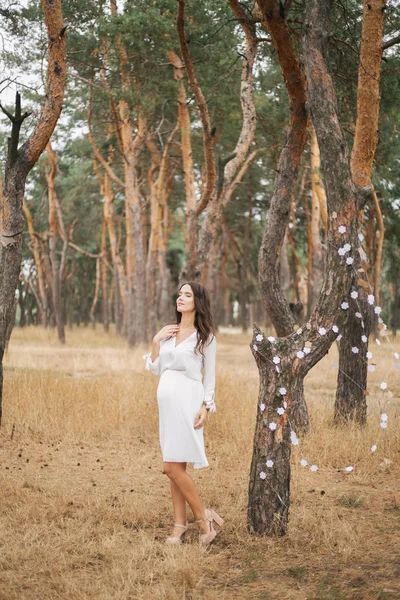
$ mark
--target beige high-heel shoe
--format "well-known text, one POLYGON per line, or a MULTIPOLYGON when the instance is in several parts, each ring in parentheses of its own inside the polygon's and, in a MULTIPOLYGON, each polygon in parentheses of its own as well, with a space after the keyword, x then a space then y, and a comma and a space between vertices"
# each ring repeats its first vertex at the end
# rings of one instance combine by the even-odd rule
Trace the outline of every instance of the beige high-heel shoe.
POLYGON ((171 536, 167 538, 166 537, 165 543, 169 545, 180 544, 183 540, 185 537, 188 530, 188 521, 186 521, 186 525, 184 525, 176 523, 175 522, 174 527, 178 527, 183 529, 182 533, 178 536, 171 536))
POLYGON ((213 509, 205 509, 205 516, 204 519, 196 520, 196 523, 200 523, 206 520, 209 524, 209 532, 203 534, 199 534, 199 540, 200 546, 204 548, 208 546, 215 538, 218 532, 214 529, 213 522, 214 521, 220 526, 222 526, 224 521, 213 509))

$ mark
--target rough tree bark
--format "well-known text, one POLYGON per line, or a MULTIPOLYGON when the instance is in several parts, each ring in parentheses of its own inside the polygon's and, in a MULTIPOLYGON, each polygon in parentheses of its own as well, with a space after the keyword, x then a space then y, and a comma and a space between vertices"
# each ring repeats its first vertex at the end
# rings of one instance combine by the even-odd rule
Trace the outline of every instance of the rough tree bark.
MULTIPOLYGON (((306 34, 303 51, 308 87, 308 105, 318 138, 327 195, 329 229, 327 235, 327 267, 323 284, 316 307, 309 321, 295 332, 291 332, 272 343, 265 339, 258 327, 254 325, 253 352, 260 374, 259 401, 249 488, 248 526, 250 532, 272 535, 284 535, 287 529, 290 500, 290 442, 293 408, 305 375, 326 353, 337 336, 332 326, 342 327, 346 312, 340 309, 341 301, 348 298, 351 280, 351 270, 337 250, 343 243, 343 235, 338 232, 338 225, 346 223, 347 231, 345 238, 352 248, 356 248, 357 230, 358 193, 351 178, 349 161, 344 138, 339 122, 335 91, 324 57, 325 44, 328 37, 328 30, 330 1, 322 0, 309 0, 306 9, 306 34), (325 336, 319 333, 321 326, 327 330, 325 336), (283 408, 283 415, 276 411, 283 408)), ((284 26, 278 3, 259 2, 268 21, 278 20, 280 28, 284 26)), ((280 204, 273 201, 269 217, 276 222, 281 210, 280 204)), ((269 255, 265 244, 268 239, 264 236, 260 257, 269 255)), ((283 304, 287 324, 291 327, 291 317, 283 304)), ((283 151, 283 155, 288 151, 286 146, 283 151)), ((278 302, 281 295, 278 289, 278 302)))
MULTIPOLYGON (((351 167, 353 180, 357 185, 370 190, 370 199, 374 202, 371 180, 373 164, 378 138, 378 131, 380 100, 380 71, 382 56, 382 41, 386 0, 364 0, 357 96, 357 116, 354 142, 351 159, 351 167)), ((366 398, 367 382, 367 368, 366 355, 371 326, 372 312, 367 299, 368 293, 372 293, 372 287, 365 268, 364 275, 357 270, 362 267, 360 255, 355 260, 352 285, 358 292, 357 307, 350 313, 346 329, 346 337, 347 343, 340 346, 339 357, 339 366, 334 414, 334 419, 337 424, 353 421, 365 425, 367 417, 367 402, 366 398), (352 346, 360 348, 360 353, 354 354, 351 350, 352 346), (370 285, 359 285, 360 278, 370 285), (356 317, 355 312, 361 313, 362 319, 356 317), (367 337, 367 342, 362 342, 362 336, 367 337)), ((383 242, 383 230, 381 236, 383 242)))
POLYGON ((9 139, 3 191, 3 204, 0 208, 0 353, 0 422, 1 424, 3 371, 2 363, 6 341, 6 335, 12 316, 15 294, 20 270, 23 221, 22 209, 26 178, 45 148, 55 127, 61 111, 64 95, 66 72, 66 38, 61 5, 61 0, 41 0, 48 37, 48 60, 46 90, 46 98, 36 126, 24 144, 19 148, 19 136, 22 123, 29 115, 21 112, 21 100, 18 92, 16 96, 15 115, 2 108, 12 122, 12 131, 9 139))
MULTIPOLYGON (((282 18, 278 3, 273 0, 260 0, 258 4, 262 14, 262 23, 269 33, 277 54, 289 96, 289 125, 286 142, 281 154, 278 165, 274 191, 259 253, 259 279, 262 297, 265 307, 279 337, 283 337, 293 333, 296 323, 282 290, 279 273, 279 258, 288 223, 294 187, 297 179, 301 157, 306 143, 307 135, 306 89, 305 78, 299 64, 291 35, 285 18, 282 18)), ((297 396, 294 400, 292 411, 292 418, 297 428, 306 431, 309 426, 309 419, 302 386, 298 385, 296 389, 297 396)))

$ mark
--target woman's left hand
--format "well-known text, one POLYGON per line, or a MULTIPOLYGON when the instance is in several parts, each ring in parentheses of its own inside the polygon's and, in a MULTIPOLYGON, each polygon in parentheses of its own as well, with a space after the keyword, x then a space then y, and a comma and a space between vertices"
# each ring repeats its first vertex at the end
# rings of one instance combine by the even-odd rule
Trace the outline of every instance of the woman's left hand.
POLYGON ((194 423, 194 429, 198 429, 204 426, 205 420, 206 422, 207 412, 208 412, 205 406, 203 405, 196 415, 194 423))

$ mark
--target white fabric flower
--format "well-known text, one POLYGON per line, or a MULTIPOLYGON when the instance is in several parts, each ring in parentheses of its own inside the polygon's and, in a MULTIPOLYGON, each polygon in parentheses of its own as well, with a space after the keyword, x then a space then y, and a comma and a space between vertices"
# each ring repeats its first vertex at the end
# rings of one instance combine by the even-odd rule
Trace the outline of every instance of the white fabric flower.
POLYGON ((356 291, 352 291, 351 294, 351 298, 353 299, 357 299, 358 297, 358 292, 356 291))
POLYGON ((382 309, 380 306, 376 306, 374 309, 375 314, 379 315, 381 313, 382 309))
POLYGON ((282 416, 285 413, 285 409, 283 407, 279 407, 277 410, 278 415, 282 416))
POLYGON ((261 405, 260 403, 260 408, 261 412, 264 412, 265 408, 265 404, 263 402, 261 405))
POLYGON ((332 331, 335 333, 338 333, 339 331, 339 329, 337 325, 333 325, 332 327, 332 331))
POLYGON ((370 351, 369 350, 366 354, 367 359, 371 359, 373 356, 372 352, 370 351))
POLYGON ((303 350, 304 354, 309 354, 311 352, 311 348, 307 347, 304 347, 303 350))
POLYGON ((269 460, 266 461, 266 465, 268 468, 272 468, 274 464, 274 461, 269 459, 269 460))
POLYGON ((268 341, 272 343, 276 341, 276 338, 274 336, 270 336, 266 339, 268 339, 268 341))
POLYGON ((291 431, 290 435, 291 443, 294 445, 298 445, 299 443, 299 441, 295 432, 293 431, 291 431))
POLYGON ((288 229, 292 229, 294 227, 293 223, 289 223, 288 227, 290 228, 288 229))
POLYGON ((388 423, 384 421, 381 421, 380 426, 383 430, 384 429, 388 428, 388 423))
POLYGON ((394 356, 398 361, 399 358, 399 354, 396 352, 394 352, 394 356))
POLYGON ((261 334, 257 334, 256 339, 256 341, 261 342, 264 338, 265 337, 261 334))
POLYGON ((271 431, 275 431, 277 427, 277 424, 274 422, 270 422, 268 426, 271 431))
POLYGON ((308 465, 308 461, 306 459, 302 459, 300 460, 300 464, 302 467, 306 467, 308 465))
POLYGON ((361 337, 362 342, 365 343, 369 340, 368 339, 367 336, 363 335, 361 337))
POLYGON ((266 473, 262 471, 261 471, 259 476, 260 476, 261 479, 265 480, 266 478, 266 473))
POLYGON ((354 260, 352 257, 348 257, 346 260, 346 262, 348 265, 352 265, 354 261, 354 260))
POLYGON ((304 352, 300 350, 300 351, 297 352, 296 355, 299 359, 302 359, 304 356, 304 352))
POLYGON ((336 337, 336 341, 340 341, 342 338, 343 337, 342 334, 340 334, 336 337))
POLYGON ((339 233, 344 234, 346 231, 346 227, 342 225, 338 227, 338 229, 339 233))
POLYGON ((351 472, 355 469, 354 468, 353 466, 349 466, 345 468, 345 471, 347 472, 351 472))
POLYGON ((380 346, 381 344, 381 343, 377 337, 375 340, 376 344, 380 346))
POLYGON ((378 319, 378 323, 382 324, 383 322, 383 320, 380 316, 378 319))
POLYGON ((382 390, 386 390, 388 386, 386 382, 382 381, 384 382, 381 382, 380 387, 382 390))
POLYGON ((371 364, 372 365, 368 365, 368 371, 373 372, 374 372, 376 368, 375 366, 371 364))
POLYGON ((252 344, 254 345, 252 346, 255 351, 259 350, 258 349, 257 345, 256 344, 252 344))
POLYGON ((380 416, 381 421, 386 422, 388 421, 388 415, 386 413, 382 413, 380 416))
POLYGON ((338 253, 340 256, 344 256, 345 254, 345 250, 342 246, 340 249, 339 247, 338 253))
POLYGON ((375 300, 374 295, 370 294, 369 294, 367 299, 369 304, 372 305, 375 303, 375 300))
POLYGON ((356 347, 352 347, 352 349, 351 349, 354 354, 358 354, 359 353, 359 349, 356 347))
POLYGON ((326 334, 326 329, 324 327, 320 327, 318 330, 318 332, 321 336, 325 336, 326 334))
POLYGON ((370 449, 371 453, 374 453, 377 449, 377 445, 375 444, 373 445, 372 445, 370 449))
POLYGON ((282 387, 279 389, 279 393, 284 396, 285 395, 287 394, 287 389, 284 387, 282 387))
POLYGON ((362 242, 364 239, 364 235, 361 233, 359 233, 358 236, 359 241, 362 242))
POLYGON ((276 357, 273 357, 273 362, 276 366, 277 365, 281 362, 281 360, 278 356, 274 356, 276 357))
POLYGON ((316 465, 311 465, 310 470, 310 471, 314 472, 318 471, 318 466, 316 465))
POLYGON ((344 301, 343 303, 342 301, 341 307, 343 310, 347 310, 349 306, 349 304, 348 303, 344 301))
POLYGON ((349 252, 351 249, 351 245, 348 243, 346 243, 343 247, 343 249, 346 251, 344 252, 349 252))

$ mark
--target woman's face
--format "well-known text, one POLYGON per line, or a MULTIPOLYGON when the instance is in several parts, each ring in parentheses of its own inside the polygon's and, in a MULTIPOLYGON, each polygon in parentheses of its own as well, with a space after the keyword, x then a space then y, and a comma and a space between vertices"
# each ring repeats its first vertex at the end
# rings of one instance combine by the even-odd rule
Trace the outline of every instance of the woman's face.
POLYGON ((194 295, 191 286, 187 284, 184 284, 178 293, 178 297, 176 302, 177 304, 177 311, 183 313, 189 313, 195 311, 194 299, 194 295))

